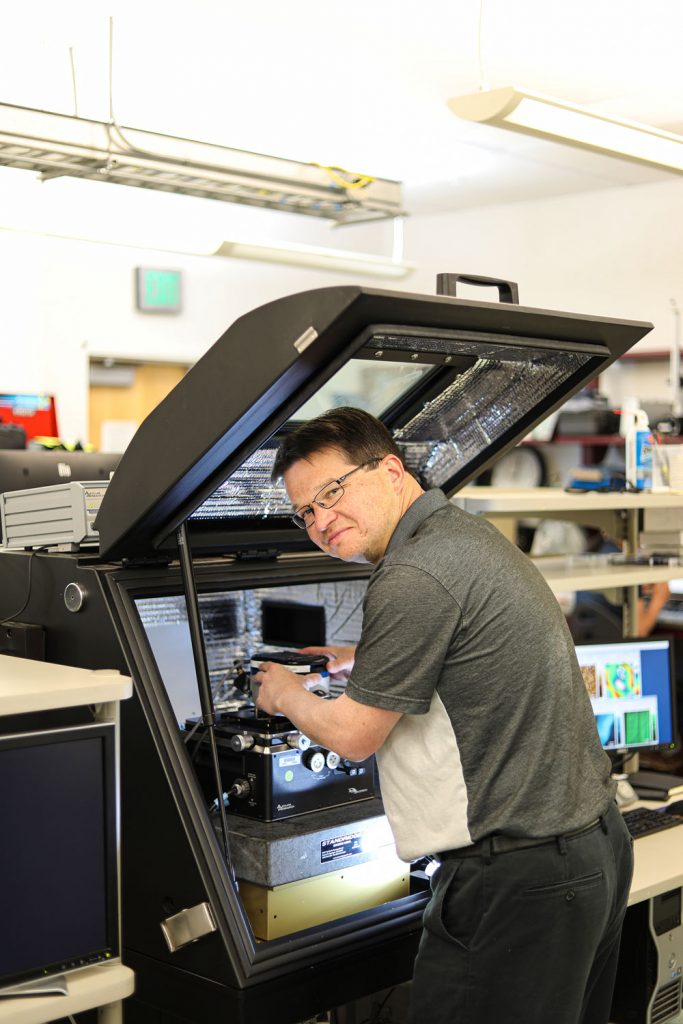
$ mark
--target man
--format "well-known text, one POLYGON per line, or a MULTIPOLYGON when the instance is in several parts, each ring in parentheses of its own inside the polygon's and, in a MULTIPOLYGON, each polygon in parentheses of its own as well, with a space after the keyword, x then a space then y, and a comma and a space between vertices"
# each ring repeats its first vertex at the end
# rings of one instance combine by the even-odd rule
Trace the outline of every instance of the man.
POLYGON ((258 676, 260 708, 285 714, 310 739, 355 761, 377 752, 384 803, 400 855, 406 862, 432 853, 442 862, 434 877, 413 979, 413 1018, 435 1024, 536 1024, 607 1024, 632 864, 631 841, 614 802, 609 760, 601 746, 569 632, 557 601, 532 563, 491 525, 454 507, 438 489, 425 492, 403 466, 400 451, 383 424, 358 409, 337 409, 300 426, 281 443, 272 475, 283 477, 298 523, 321 550, 346 561, 366 561, 375 565, 365 596, 362 636, 357 648, 308 648, 328 654, 330 671, 348 674, 347 691, 336 700, 320 700, 285 668, 268 662, 258 676))

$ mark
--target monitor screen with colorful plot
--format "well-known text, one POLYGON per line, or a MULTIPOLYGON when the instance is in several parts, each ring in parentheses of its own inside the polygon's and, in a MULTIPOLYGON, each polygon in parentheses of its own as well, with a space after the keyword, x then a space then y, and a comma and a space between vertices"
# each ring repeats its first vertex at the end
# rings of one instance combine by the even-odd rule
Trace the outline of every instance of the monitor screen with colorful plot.
POLYGON ((626 639, 615 642, 577 645, 576 652, 595 716, 601 743, 605 749, 622 750, 674 746, 676 737, 674 712, 675 702, 672 651, 670 638, 626 639))

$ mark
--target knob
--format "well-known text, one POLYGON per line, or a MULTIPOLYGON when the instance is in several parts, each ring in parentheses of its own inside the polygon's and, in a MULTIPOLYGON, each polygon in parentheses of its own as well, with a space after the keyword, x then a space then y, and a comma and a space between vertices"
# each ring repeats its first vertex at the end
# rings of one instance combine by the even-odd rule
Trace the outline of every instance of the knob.
POLYGON ((67 610, 73 613, 79 612, 85 604, 87 595, 85 589, 79 583, 71 582, 66 585, 64 592, 64 602, 67 610))
POLYGON ((310 747, 311 743, 310 739, 304 735, 299 733, 292 733, 287 736, 286 741, 290 747, 304 751, 310 747))
POLYGON ((328 751, 326 758, 326 764, 328 769, 332 770, 336 769, 339 765, 341 760, 340 756, 336 753, 332 751, 328 751))
POLYGON ((233 750, 237 752, 242 752, 247 750, 254 746, 255 740, 253 736, 249 734, 236 734, 231 737, 230 741, 230 745, 233 750))
POLYGON ((303 760, 305 767, 315 773, 321 772, 325 766, 325 756, 321 750, 312 750, 307 752, 303 760))

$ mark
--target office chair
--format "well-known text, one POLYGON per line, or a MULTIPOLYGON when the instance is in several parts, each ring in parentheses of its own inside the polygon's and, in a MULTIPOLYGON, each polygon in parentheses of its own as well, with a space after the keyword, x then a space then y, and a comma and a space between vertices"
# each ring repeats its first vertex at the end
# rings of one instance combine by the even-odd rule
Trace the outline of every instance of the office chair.
POLYGON ((576 644, 617 641, 623 637, 623 628, 620 615, 616 612, 603 600, 596 596, 588 595, 577 595, 577 602, 568 620, 569 629, 576 644))

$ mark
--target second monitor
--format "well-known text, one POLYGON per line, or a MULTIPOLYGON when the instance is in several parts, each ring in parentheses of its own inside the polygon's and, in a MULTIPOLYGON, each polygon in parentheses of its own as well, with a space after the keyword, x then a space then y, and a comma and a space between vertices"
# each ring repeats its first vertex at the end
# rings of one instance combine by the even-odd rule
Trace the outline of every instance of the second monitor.
POLYGON ((647 748, 674 748, 676 741, 675 703, 675 686, 671 640, 667 637, 666 638, 626 639, 614 642, 576 645, 576 652, 592 705, 602 746, 611 751, 635 751, 647 748))

